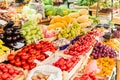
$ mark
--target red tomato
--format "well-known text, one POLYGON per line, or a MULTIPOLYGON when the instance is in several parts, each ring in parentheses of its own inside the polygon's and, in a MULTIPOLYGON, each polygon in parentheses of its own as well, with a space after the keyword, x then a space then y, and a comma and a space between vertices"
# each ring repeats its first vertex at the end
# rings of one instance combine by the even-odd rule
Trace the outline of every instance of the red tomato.
POLYGON ((18 52, 17 55, 18 56, 22 56, 22 52, 18 52))
POLYGON ((1 76, 3 80, 4 80, 9 76, 5 74, 7 73, 3 73, 1 76))
POLYGON ((21 56, 23 60, 27 60, 29 57, 29 55, 27 54, 25 55, 23 55, 21 56))
POLYGON ((45 60, 45 55, 43 54, 39 55, 41 56, 40 60, 42 61, 45 60))
POLYGON ((41 44, 36 44, 35 48, 36 46, 36 49, 40 49, 41 48, 41 44))
POLYGON ((16 61, 15 64, 18 68, 19 67, 21 66, 21 61, 16 61))
POLYGON ((20 57, 16 56, 15 59, 15 61, 19 62, 20 61, 20 57))
POLYGON ((32 63, 28 66, 30 66, 30 69, 32 69, 36 67, 36 63, 32 63))
POLYGON ((4 73, 8 73, 8 69, 6 68, 4 69, 3 70, 4 73))
POLYGON ((14 73, 14 69, 10 69, 8 70, 9 74, 13 74, 14 73))
POLYGON ((23 67, 25 70, 29 70, 30 68, 28 64, 24 64, 23 67))
POLYGON ((60 67, 63 72, 65 69, 65 72, 67 68, 66 65, 63 65, 60 67))
POLYGON ((15 64, 15 60, 11 60, 10 62, 13 66, 15 64))
POLYGON ((15 55, 14 54, 10 54, 8 57, 9 60, 14 60, 15 55))
POLYGON ((31 57, 29 57, 27 62, 29 63, 33 63, 35 59, 34 59, 31 57))
POLYGON ((21 62, 22 65, 26 64, 26 62, 27 61, 23 60, 21 62))

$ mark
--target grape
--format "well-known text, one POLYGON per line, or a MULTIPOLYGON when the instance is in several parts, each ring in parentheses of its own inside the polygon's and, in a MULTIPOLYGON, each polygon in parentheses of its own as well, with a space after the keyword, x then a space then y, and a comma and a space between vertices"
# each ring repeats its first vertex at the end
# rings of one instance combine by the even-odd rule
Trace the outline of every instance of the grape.
POLYGON ((41 30, 39 26, 35 24, 29 24, 28 26, 29 21, 25 23, 21 29, 21 32, 27 41, 27 45, 28 44, 34 43, 34 39, 39 40, 43 38, 44 38, 44 37, 41 30))
POLYGON ((92 55, 94 59, 97 59, 103 57, 108 57, 112 58, 116 57, 116 55, 115 50, 114 50, 111 48, 102 44, 103 43, 96 43, 93 50, 91 55, 92 55))
POLYGON ((81 29, 79 24, 77 23, 73 23, 71 27, 65 28, 65 29, 60 31, 58 35, 58 38, 61 38, 72 39, 81 34, 82 35, 86 33, 81 29))
POLYGON ((117 31, 113 33, 113 38, 120 38, 120 31, 117 31))

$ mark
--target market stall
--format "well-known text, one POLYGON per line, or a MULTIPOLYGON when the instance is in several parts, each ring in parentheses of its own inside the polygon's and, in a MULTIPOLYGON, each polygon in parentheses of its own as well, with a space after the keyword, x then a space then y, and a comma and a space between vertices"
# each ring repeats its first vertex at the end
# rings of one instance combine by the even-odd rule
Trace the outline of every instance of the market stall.
POLYGON ((119 6, 119 0, 112 1, 104 0, 100 1, 94 0, 77 0, 73 1, 67 0, 30 0, 32 1, 26 0, 21 0, 11 1, 7 0, 5 1, 0 1, 0 80, 120 80, 120 58, 119 60, 120 52, 120 20, 118 16, 120 11, 119 6), (88 13, 92 11, 92 16, 88 13))

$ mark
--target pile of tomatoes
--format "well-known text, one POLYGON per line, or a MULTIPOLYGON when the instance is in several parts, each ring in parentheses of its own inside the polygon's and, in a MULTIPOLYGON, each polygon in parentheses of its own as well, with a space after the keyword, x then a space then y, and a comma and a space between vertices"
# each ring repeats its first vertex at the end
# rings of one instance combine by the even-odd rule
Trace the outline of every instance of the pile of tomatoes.
POLYGON ((40 61, 42 61, 49 57, 49 55, 44 53, 47 51, 50 51, 54 53, 56 51, 56 47, 51 43, 47 41, 41 41, 37 44, 31 44, 25 47, 20 51, 19 51, 15 54, 10 54, 8 57, 9 60, 11 64, 18 67, 22 67, 24 69, 30 70, 34 68, 35 66, 36 68, 36 63, 34 63, 34 59, 35 61, 36 59, 40 61))

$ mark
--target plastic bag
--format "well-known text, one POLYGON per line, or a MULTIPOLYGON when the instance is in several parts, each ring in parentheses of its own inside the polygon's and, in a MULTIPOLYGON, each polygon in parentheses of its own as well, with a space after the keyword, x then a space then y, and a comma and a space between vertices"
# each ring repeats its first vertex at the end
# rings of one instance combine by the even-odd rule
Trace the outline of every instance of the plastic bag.
POLYGON ((33 77, 31 76, 35 76, 40 73, 41 73, 45 75, 49 75, 49 76, 48 80, 62 80, 62 71, 58 68, 51 65, 45 65, 37 67, 33 69, 32 69, 28 75, 26 80, 33 80, 31 78, 33 77))

